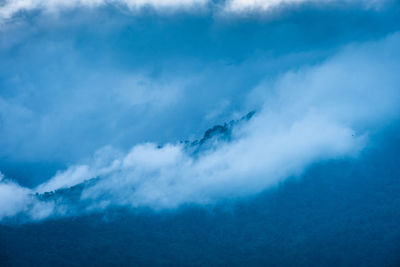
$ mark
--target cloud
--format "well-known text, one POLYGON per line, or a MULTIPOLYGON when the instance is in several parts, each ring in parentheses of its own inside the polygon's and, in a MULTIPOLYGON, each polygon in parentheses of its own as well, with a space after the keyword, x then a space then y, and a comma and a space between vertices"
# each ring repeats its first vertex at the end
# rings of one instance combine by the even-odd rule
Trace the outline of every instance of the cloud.
MULTIPOLYGON (((249 11, 250 10, 266 11, 281 5, 298 4, 309 2, 315 2, 317 1, 309 0, 271 0, 267 1, 259 0, 230 0, 232 1, 228 1, 226 8, 228 11, 237 12, 249 11)), ((328 1, 324 0, 320 1, 323 2, 328 2, 329 0, 328 1)))
POLYGON ((368 144, 368 135, 388 125, 399 117, 400 78, 393 70, 399 69, 400 55, 398 50, 400 35, 394 34, 381 41, 351 45, 323 63, 287 72, 271 83, 268 79, 255 87, 248 97, 257 99, 262 102, 262 108, 250 121, 233 129, 231 142, 214 142, 211 148, 195 156, 187 152, 184 145, 168 143, 160 147, 153 143, 137 144, 127 153, 109 147, 99 150, 89 163, 73 166, 66 170, 58 172, 53 178, 34 189, 27 189, 7 180, 0 181, 0 217, 10 217, 22 212, 34 218, 43 218, 52 214, 62 214, 56 203, 41 201, 31 196, 36 192, 42 192, 70 187, 92 178, 99 179, 85 187, 80 198, 86 210, 100 210, 109 206, 148 207, 155 209, 172 209, 188 203, 206 204, 214 203, 222 199, 229 199, 256 194, 279 183, 289 177, 300 175, 311 165, 317 162, 346 157, 355 157, 368 144))
POLYGON ((310 0, 232 0, 228 1, 226 7, 225 5, 225 10, 229 12, 239 13, 244 12, 252 11, 263 12, 268 11, 275 8, 283 6, 287 6, 298 5, 307 3, 316 4, 331 4, 335 3, 340 4, 349 4, 354 3, 361 4, 368 8, 373 7, 377 7, 383 4, 386 0, 381 1, 371 0, 310 0))
POLYGON ((23 11, 27 11, 42 10, 46 12, 57 12, 63 10, 77 8, 81 7, 86 8, 94 8, 107 5, 122 5, 130 9, 136 10, 145 7, 152 7, 156 9, 172 9, 187 8, 197 6, 204 6, 209 0, 54 0, 50 1, 42 0, 6 0, 2 3, 0 3, 0 19, 7 19, 11 18, 16 14, 23 11))
POLYGON ((31 200, 29 197, 30 190, 22 187, 12 182, 6 181, 0 181, 0 219, 13 216, 22 211, 26 211, 31 200))
MULTIPOLYGON (((139 124, 149 122, 155 116, 169 110, 178 104, 186 90, 187 82, 183 79, 170 77, 153 79, 148 74, 126 73, 122 71, 88 70, 82 69, 67 70, 63 73, 70 73, 69 81, 64 80, 63 76, 59 73, 60 80, 55 79, 51 86, 45 86, 31 87, 29 82, 16 85, 21 89, 13 98, 0 97, 0 129, 2 136, 0 143, 1 148, 0 157, 24 157, 24 160, 42 160, 42 156, 51 154, 51 158, 57 160, 64 159, 69 156, 67 151, 60 151, 58 143, 60 139, 65 144, 70 143, 71 153, 77 153, 87 145, 94 143, 95 151, 101 143, 112 142, 111 138, 119 138, 134 142, 130 137, 140 130, 139 124), (83 144, 76 145, 75 141, 87 138, 87 132, 97 132, 96 136, 92 136, 83 144), (73 83, 75 72, 86 75, 79 82, 73 83), (28 106, 24 100, 28 95, 30 99, 28 106)), ((51 80, 57 75, 53 71, 51 80)))
POLYGON ((174 208, 182 204, 189 203, 205 204, 214 202, 220 199, 233 198, 257 193, 280 182, 283 178, 301 173, 306 166, 316 160, 327 158, 333 158, 351 154, 363 147, 363 137, 353 137, 354 131, 313 116, 310 116, 298 121, 287 127, 277 124, 273 126, 266 118, 256 117, 253 122, 257 124, 263 121, 268 125, 260 127, 252 125, 246 126, 244 136, 231 143, 219 146, 214 150, 204 154, 196 160, 186 155, 182 147, 169 145, 165 148, 158 149, 155 145, 136 146, 124 160, 129 162, 129 165, 124 165, 107 175, 100 182, 84 191, 83 198, 92 200, 93 206, 105 199, 112 204, 133 206, 134 207, 149 206, 153 208, 174 208), (141 160, 132 162, 127 159, 134 157, 141 160), (283 128, 274 131, 274 127, 283 128), (170 160, 164 162, 165 157, 170 160), (146 164, 142 162, 145 157, 146 164))
POLYGON ((131 16, 115 8, 77 9, 55 16, 35 16, 41 12, 22 12, 15 24, 0 32, 0 169, 7 175, 14 178, 20 183, 31 187, 43 182, 68 165, 81 163, 101 146, 111 145, 126 152, 134 144, 151 141, 158 143, 173 142, 198 135, 211 125, 243 115, 255 107, 243 101, 247 92, 265 76, 272 78, 277 74, 302 65, 323 60, 349 41, 361 41, 379 38, 399 28, 396 8, 372 13, 356 6, 339 8, 329 6, 322 8, 310 8, 306 5, 303 13, 290 12, 274 21, 261 19, 257 16, 234 20, 215 19, 213 15, 198 16, 191 14, 177 14, 170 16, 144 13, 139 16, 131 16))
POLYGON ((249 123, 235 131, 233 141, 221 144, 216 144, 214 148, 195 159, 186 153, 182 145, 168 144, 159 149, 153 144, 136 145, 127 155, 113 160, 109 172, 98 176, 106 177, 83 193, 83 198, 90 199, 95 203, 101 197, 117 204, 161 208, 175 207, 185 203, 211 203, 221 198, 234 197, 257 193, 277 183, 290 176, 302 173, 310 164, 322 160, 355 155, 364 147, 369 132, 378 127, 383 127, 398 116, 399 108, 397 104, 400 99, 399 77, 391 71, 398 67, 400 55, 396 48, 400 41, 400 35, 394 35, 381 42, 349 47, 331 59, 319 65, 287 73, 275 82, 273 92, 264 88, 267 93, 264 99, 264 107, 249 123))
POLYGON ((41 193, 48 192, 59 189, 67 188, 83 182, 82 177, 86 177, 84 179, 94 178, 89 171, 88 166, 84 165, 75 166, 70 168, 66 171, 58 173, 53 177, 50 181, 40 185, 35 191, 41 193))
POLYGON ((238 13, 252 11, 267 11, 274 8, 282 6, 295 5, 306 3, 320 4, 323 3, 333 3, 337 2, 346 4, 351 3, 360 3, 367 7, 372 7, 382 5, 382 2, 387 0, 378 1, 374 0, 312 0, 232 0, 222 1, 200 0, 54 0, 50 1, 42 0, 5 0, 0 5, 0 20, 6 20, 11 18, 21 12, 28 12, 38 10, 52 13, 75 8, 95 8, 108 5, 115 5, 124 7, 130 10, 139 10, 146 7, 151 7, 159 11, 183 9, 192 9, 202 7, 209 5, 215 6, 215 10, 222 10, 229 13, 238 13))
POLYGON ((36 199, 33 194, 32 190, 21 186, 17 184, 10 180, 6 180, 5 177, 1 177, 0 182, 0 221, 6 218, 12 217, 23 213, 28 216, 29 219, 37 220, 45 218, 49 216, 53 213, 54 203, 50 202, 42 202, 36 199))

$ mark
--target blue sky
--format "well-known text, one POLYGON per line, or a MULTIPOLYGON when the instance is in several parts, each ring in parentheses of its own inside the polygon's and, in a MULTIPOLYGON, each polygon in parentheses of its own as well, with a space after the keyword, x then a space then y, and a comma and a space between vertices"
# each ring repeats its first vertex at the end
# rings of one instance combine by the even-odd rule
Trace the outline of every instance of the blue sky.
POLYGON ((0 183, 0 218, 26 212, 34 218, 41 218, 58 212, 56 204, 33 202, 28 198, 31 194, 69 187, 94 177, 102 177, 101 182, 83 192, 82 198, 90 201, 93 209, 109 205, 148 206, 158 209, 178 207, 186 203, 208 204, 219 200, 256 194, 292 176, 300 175, 313 163, 340 158, 352 158, 372 144, 373 136, 397 122, 399 114, 400 81, 396 71, 400 66, 399 5, 397 1, 239 1, 122 1, 38 1, 0 1, 0 169, 2 176, 0 183), (249 123, 238 128, 231 143, 219 144, 198 159, 194 159, 184 151, 178 141, 199 139, 206 128, 238 118, 255 109, 258 113, 249 123))

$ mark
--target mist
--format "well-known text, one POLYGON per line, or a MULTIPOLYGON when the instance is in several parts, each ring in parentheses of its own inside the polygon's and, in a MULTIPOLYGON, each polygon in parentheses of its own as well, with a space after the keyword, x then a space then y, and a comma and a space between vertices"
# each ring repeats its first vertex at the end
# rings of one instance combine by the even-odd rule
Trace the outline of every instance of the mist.
MULTIPOLYGON (((246 94, 245 99, 259 109, 249 121, 232 128, 232 140, 225 142, 215 141, 210 148, 195 156, 187 152, 183 143, 175 142, 156 143, 152 142, 138 143, 127 151, 108 145, 98 149, 91 158, 83 163, 73 164, 66 170, 59 170, 55 176, 33 188, 20 186, 8 177, 2 177, 1 185, 0 214, 2 218, 24 213, 34 219, 41 219, 50 216, 62 216, 71 212, 68 206, 59 207, 56 203, 35 199, 34 194, 68 188, 95 178, 99 180, 85 188, 80 197, 86 208, 80 212, 106 209, 111 206, 146 207, 156 210, 173 209, 185 204, 211 204, 223 200, 238 198, 256 194, 275 186, 290 177, 299 177, 313 164, 324 161, 347 158, 356 158, 369 143, 370 137, 397 120, 399 115, 398 103, 400 99, 399 77, 391 70, 399 68, 400 56, 397 48, 400 44, 400 34, 393 34, 378 41, 350 44, 333 56, 320 63, 307 65, 282 73, 272 80, 268 77, 263 79, 246 94)), ((145 94, 151 103, 157 96, 145 94)), ((159 92, 166 93, 172 87, 165 87, 159 92)), ((162 108, 163 102, 155 101, 162 108)))

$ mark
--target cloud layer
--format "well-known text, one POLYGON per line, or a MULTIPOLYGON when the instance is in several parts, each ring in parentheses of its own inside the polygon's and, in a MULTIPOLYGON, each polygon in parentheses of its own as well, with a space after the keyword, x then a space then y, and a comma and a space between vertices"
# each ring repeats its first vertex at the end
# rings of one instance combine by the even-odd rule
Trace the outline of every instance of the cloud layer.
POLYGON ((267 11, 279 6, 287 6, 298 5, 307 3, 314 4, 331 4, 336 3, 341 5, 354 3, 361 4, 366 7, 377 7, 385 1, 367 0, 340 0, 342 1, 334 0, 266 0, 268 1, 262 0, 232 0, 227 2, 225 9, 228 11, 235 12, 258 11, 267 11))
POLYGON ((400 78, 393 70, 400 68, 400 54, 398 50, 400 43, 400 34, 394 34, 380 41, 349 46, 322 63, 287 72, 273 81, 267 78, 256 86, 246 97, 260 102, 262 107, 249 122, 233 129, 231 142, 215 142, 210 149, 194 157, 186 151, 184 145, 167 143, 160 147, 153 143, 136 144, 128 153, 108 146, 99 150, 90 162, 71 166, 65 171, 61 171, 48 181, 33 189, 24 188, 3 177, 0 183, 0 218, 13 216, 22 212, 33 218, 43 218, 52 214, 64 214, 69 207, 59 207, 56 203, 38 200, 33 194, 70 187, 92 178, 101 178, 96 182, 87 186, 80 197, 85 206, 85 210, 100 210, 110 206, 149 207, 156 209, 175 208, 183 204, 192 203, 205 204, 255 194, 277 184, 287 178, 301 174, 312 164, 320 161, 355 156, 364 148, 368 141, 368 135, 388 125, 399 116, 400 78))
POLYGON ((146 7, 150 7, 159 11, 190 9, 196 8, 197 10, 209 6, 213 6, 217 9, 223 12, 234 13, 239 13, 251 11, 267 11, 276 7, 292 5, 297 5, 305 3, 321 4, 326 4, 338 2, 340 4, 359 3, 366 7, 372 7, 381 5, 384 0, 380 1, 372 0, 344 0, 340 1, 334 0, 249 0, 232 0, 222 1, 200 0, 68 0, 54 0, 50 1, 40 0, 4 0, 0 5, 0 21, 9 19, 21 12, 37 11, 38 10, 52 13, 56 13, 65 10, 76 8, 95 8, 108 5, 121 6, 129 10, 136 11, 146 7))

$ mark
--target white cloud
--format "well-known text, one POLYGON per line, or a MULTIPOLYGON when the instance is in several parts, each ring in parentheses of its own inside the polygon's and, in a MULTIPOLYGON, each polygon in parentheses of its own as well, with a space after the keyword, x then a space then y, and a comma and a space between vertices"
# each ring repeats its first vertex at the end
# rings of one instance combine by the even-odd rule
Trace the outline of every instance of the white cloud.
MULTIPOLYGON (((232 0, 227 2, 229 3, 225 6, 227 11, 240 12, 251 10, 260 10, 264 11, 276 7, 280 5, 291 4, 297 4, 307 2, 311 2, 314 0, 232 0)), ((327 2, 327 0, 319 0, 322 2, 327 2)))
POLYGON ((139 9, 145 7, 150 6, 156 9, 168 9, 187 8, 195 6, 204 5, 209 1, 207 0, 6 0, 2 3, 0 3, 0 19, 9 19, 19 12, 23 11, 42 10, 49 12, 55 12, 66 9, 81 7, 93 8, 110 4, 117 5, 123 5, 131 9, 139 9))
POLYGON ((264 112, 254 118, 253 122, 241 129, 240 136, 232 143, 219 146, 214 150, 201 156, 196 160, 185 154, 181 146, 175 146, 169 145, 158 150, 155 145, 140 145, 134 148, 122 161, 130 164, 125 164, 105 175, 103 180, 93 187, 84 192, 83 198, 92 200, 94 206, 105 198, 111 203, 120 205, 143 206, 149 206, 155 208, 173 208, 184 203, 211 203, 220 199, 254 194, 278 183, 287 177, 301 173, 309 164, 320 160, 352 155, 356 153, 363 147, 365 140, 363 136, 355 136, 355 131, 343 125, 339 122, 330 120, 313 112, 292 120, 281 114, 264 112))
POLYGON ((257 113, 250 122, 233 131, 232 143, 216 143, 214 147, 195 158, 188 154, 180 144, 167 144, 160 148, 150 143, 136 145, 126 154, 106 147, 95 155, 92 163, 74 166, 63 172, 59 172, 56 176, 33 191, 6 181, 0 182, 0 217, 12 216, 24 210, 33 218, 44 218, 57 209, 54 204, 38 202, 29 198, 31 192, 52 190, 72 186, 90 178, 101 177, 99 181, 86 189, 81 196, 90 209, 102 209, 109 205, 125 205, 135 207, 145 206, 157 209, 173 208, 186 203, 213 203, 218 200, 255 194, 277 184, 288 177, 299 175, 312 164, 324 160, 355 156, 367 144, 369 132, 387 125, 399 116, 400 88, 400 77, 392 70, 399 69, 400 55, 398 48, 400 41, 400 35, 396 34, 382 41, 350 46, 334 57, 317 66, 305 67, 297 71, 287 73, 279 78, 273 85, 263 83, 255 88, 253 94, 264 103, 262 110, 257 113))
POLYGON ((55 207, 55 203, 51 202, 43 202, 38 200, 35 196, 35 192, 31 189, 23 187, 16 183, 11 180, 5 179, 4 175, 0 171, 0 221, 8 217, 12 217, 21 214, 26 214, 30 219, 38 220, 46 218, 52 215, 54 211, 55 207))
POLYGON ((360 3, 369 7, 377 6, 378 4, 382 4, 385 0, 380 1, 370 0, 231 0, 227 2, 225 7, 226 11, 233 12, 259 11, 267 11, 277 7, 291 5, 297 5, 306 3, 319 4, 323 4, 336 3, 341 4, 356 3, 360 3))
POLYGON ((95 203, 104 198, 115 204, 138 206, 151 206, 155 208, 172 208, 184 203, 209 203, 221 198, 234 197, 257 193, 277 183, 290 176, 303 172, 310 164, 322 160, 355 155, 365 146, 368 131, 383 126, 399 115, 399 109, 397 104, 400 99, 400 78, 391 71, 399 65, 396 47, 400 42, 400 35, 395 35, 382 42, 351 47, 323 64, 284 75, 274 84, 274 93, 266 95, 264 108, 254 117, 250 123, 234 133, 234 142, 218 145, 214 149, 195 160, 185 153, 181 146, 168 145, 160 149, 148 144, 136 146, 130 153, 121 159, 124 163, 104 176, 102 181, 85 192, 83 197, 91 200, 95 203))
POLYGON ((27 210, 31 200, 30 195, 29 197, 30 190, 22 187, 10 181, 0 181, 0 220, 4 218, 4 217, 8 217, 13 216, 23 211, 27 210))
POLYGON ((368 7, 375 7, 381 5, 388 0, 305 0, 228 0, 224 2, 216 4, 210 0, 46 0, 5 0, 0 6, 0 20, 8 19, 22 11, 42 10, 46 12, 57 12, 62 10, 80 7, 93 8, 106 5, 121 5, 126 7, 131 10, 138 10, 144 7, 151 7, 157 10, 163 10, 197 8, 204 7, 208 5, 215 5, 225 11, 229 12, 238 13, 252 11, 266 11, 282 5, 292 5, 306 3, 313 3, 317 4, 324 3, 360 3, 368 7))
POLYGON ((59 189, 66 188, 73 186, 82 182, 87 179, 93 178, 88 166, 84 165, 77 165, 79 166, 74 166, 66 171, 57 173, 51 180, 39 186, 36 191, 40 193, 48 192, 59 189))

